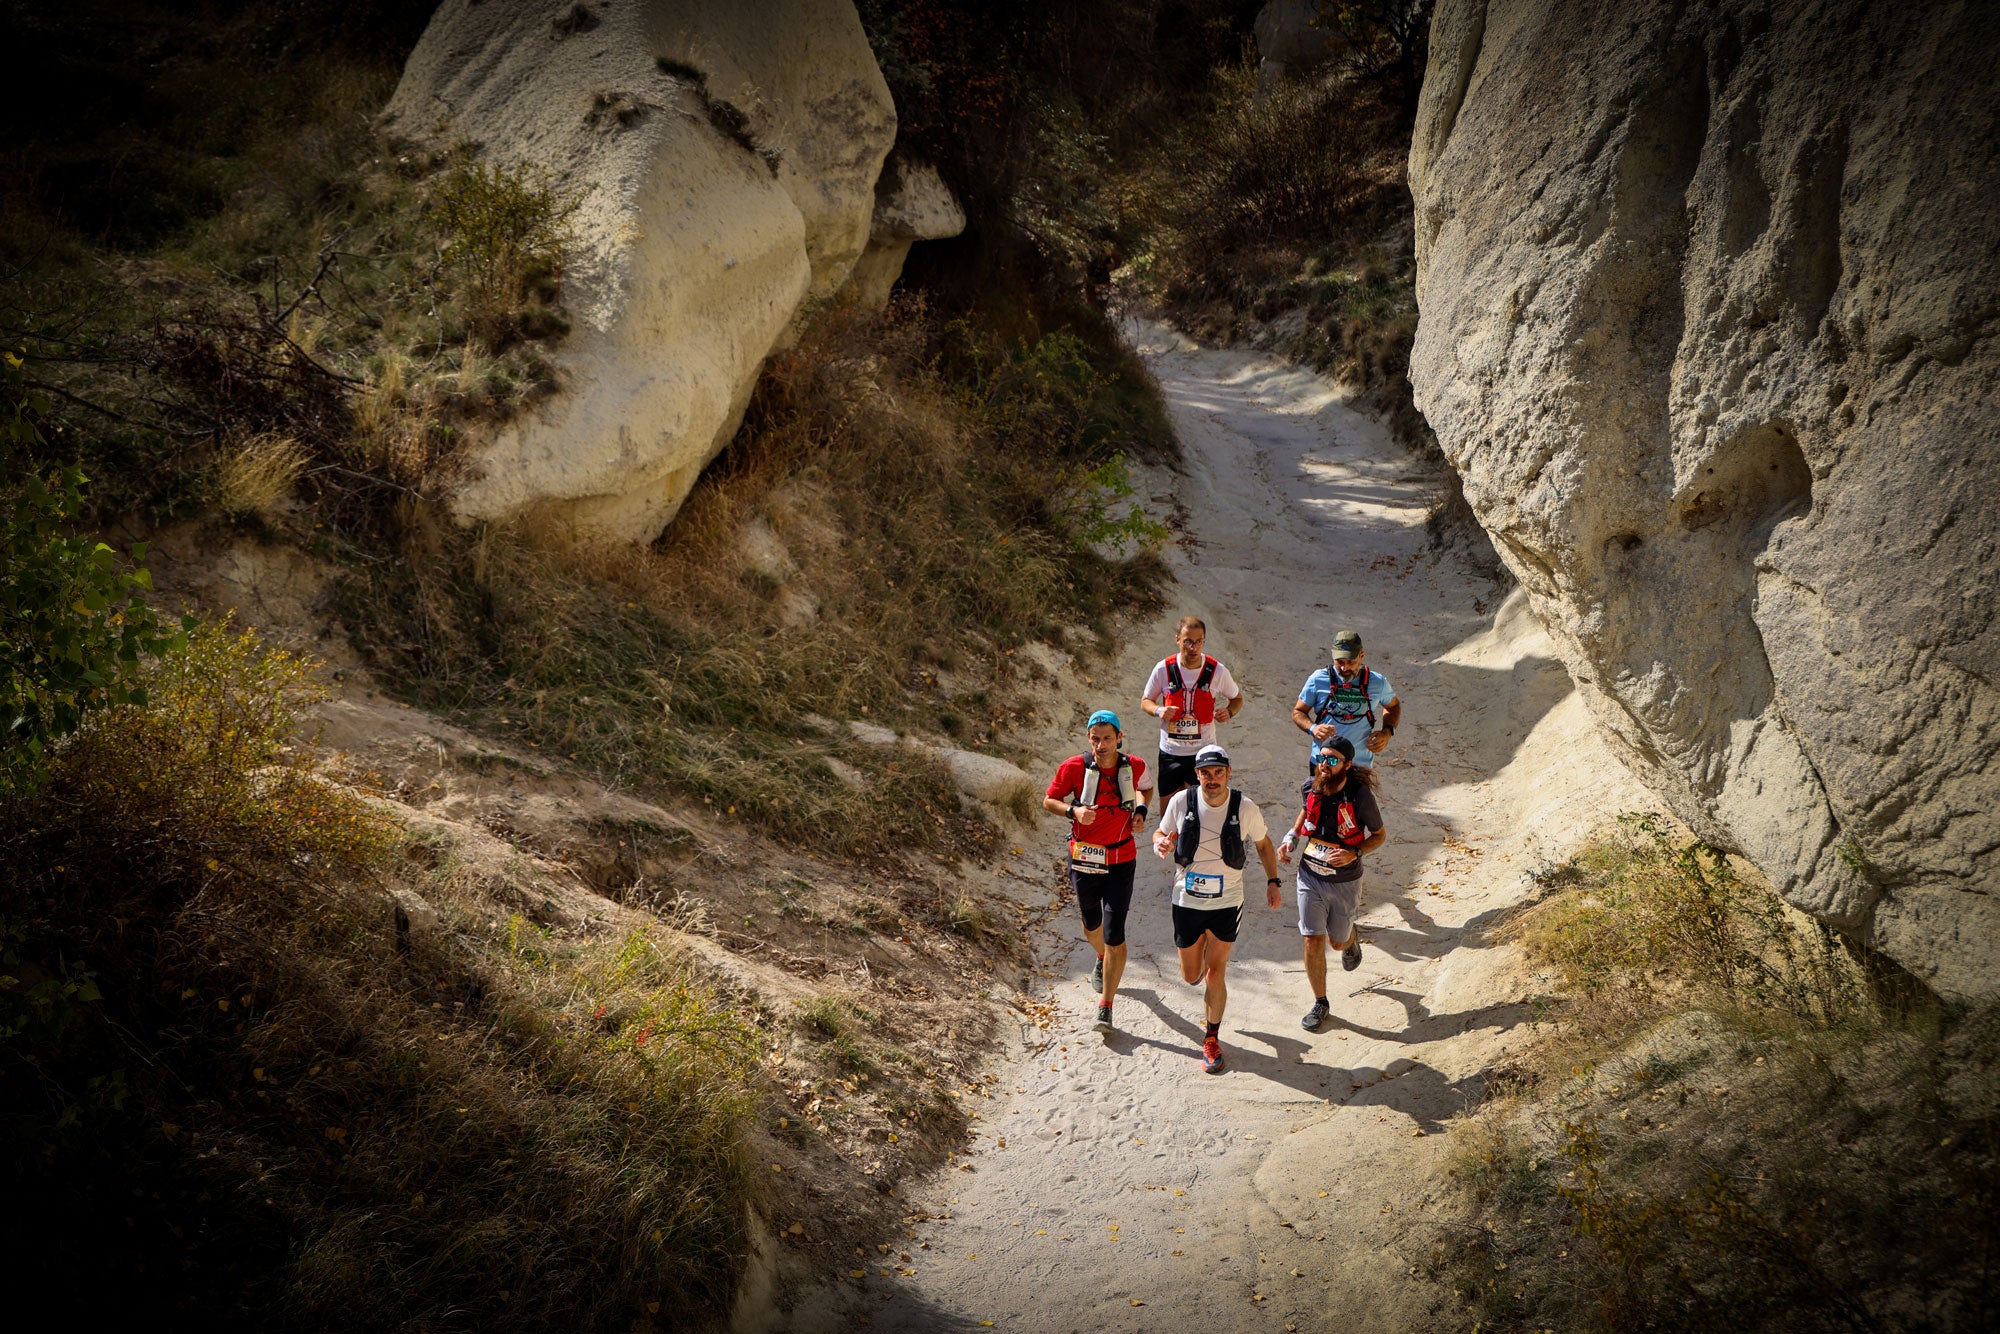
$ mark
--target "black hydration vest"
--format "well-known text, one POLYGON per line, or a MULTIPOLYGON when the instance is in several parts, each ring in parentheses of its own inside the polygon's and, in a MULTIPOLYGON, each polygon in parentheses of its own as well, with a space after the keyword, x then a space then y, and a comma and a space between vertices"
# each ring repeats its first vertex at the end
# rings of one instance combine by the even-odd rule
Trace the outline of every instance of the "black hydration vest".
MULTIPOLYGON (((1202 801, 1200 788, 1185 789, 1189 796, 1178 833, 1174 856, 1175 863, 1184 868, 1191 865, 1198 851, 1201 833, 1198 803, 1202 801)), ((1242 794, 1232 789, 1225 820, 1221 829, 1221 855, 1225 865, 1233 869, 1242 869, 1246 863, 1246 848, 1242 837, 1239 812, 1242 794)))

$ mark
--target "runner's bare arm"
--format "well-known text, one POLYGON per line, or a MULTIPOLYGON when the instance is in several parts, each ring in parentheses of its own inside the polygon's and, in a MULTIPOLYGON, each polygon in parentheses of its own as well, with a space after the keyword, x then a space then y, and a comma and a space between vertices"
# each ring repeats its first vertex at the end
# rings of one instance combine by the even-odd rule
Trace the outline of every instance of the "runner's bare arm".
POLYGON ((1296 726, 1301 730, 1309 733, 1313 732, 1314 724, 1311 712, 1303 699, 1294 703, 1292 711, 1292 718, 1296 726))
POLYGON ((1386 829, 1378 828, 1370 833, 1355 851, 1355 856, 1362 856, 1377 850, 1386 840, 1386 829))
POLYGON ((1394 698, 1384 706, 1382 715, 1383 727, 1371 733, 1365 743, 1371 753, 1378 753, 1385 748, 1400 718, 1401 712, 1400 698, 1394 698))
POLYGON ((1224 710, 1220 715, 1220 720, 1225 721, 1231 720, 1241 712, 1246 702, 1246 697, 1240 693, 1229 699, 1224 710))

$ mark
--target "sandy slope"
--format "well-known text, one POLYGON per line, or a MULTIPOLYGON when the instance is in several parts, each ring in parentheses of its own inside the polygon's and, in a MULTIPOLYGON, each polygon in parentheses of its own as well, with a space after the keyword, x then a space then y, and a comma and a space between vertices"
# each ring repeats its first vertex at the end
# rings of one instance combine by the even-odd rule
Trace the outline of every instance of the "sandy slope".
MULTIPOLYGON (((1648 801, 1599 741, 1565 674, 1517 598, 1490 609, 1491 585, 1423 556, 1427 480, 1409 457, 1322 379, 1247 356, 1199 349, 1150 325, 1133 331, 1164 386, 1188 453, 1186 476, 1154 475, 1152 489, 1185 505, 1193 541, 1174 559, 1178 604, 1090 684, 1068 672, 1078 708, 1110 704, 1130 719, 1146 674, 1184 610, 1207 618, 1210 646, 1245 684, 1250 707, 1224 730, 1241 785, 1278 823, 1292 816, 1306 751, 1288 708, 1337 625, 1356 625, 1405 700, 1404 723, 1381 764, 1389 845, 1368 861, 1362 968, 1333 974, 1334 1021, 1308 1035, 1297 1021, 1308 1004, 1292 902, 1270 912, 1255 894, 1230 971, 1226 1075, 1200 1071, 1201 999, 1176 970, 1161 862, 1142 864, 1117 1036, 1089 1032, 1088 954, 1070 914, 1052 914, 1035 939, 1056 1014, 999 1067, 962 1166, 907 1191, 912 1222, 901 1236, 856 1239, 863 1279, 803 1296, 783 1323, 789 1328, 1099 1330, 1406 1328, 1423 1324, 1435 1293, 1409 1280, 1405 1258, 1428 1245, 1424 1213, 1445 1121, 1478 1096, 1483 1071, 1525 1033, 1518 971, 1478 933, 1531 890, 1526 875, 1617 812, 1648 801)), ((1018 861, 1021 897, 1046 905, 1061 835, 1053 819, 1018 861)), ((1075 738, 1045 737, 1051 766, 1075 738)), ((1153 734, 1135 732, 1132 745, 1151 758, 1153 734)))

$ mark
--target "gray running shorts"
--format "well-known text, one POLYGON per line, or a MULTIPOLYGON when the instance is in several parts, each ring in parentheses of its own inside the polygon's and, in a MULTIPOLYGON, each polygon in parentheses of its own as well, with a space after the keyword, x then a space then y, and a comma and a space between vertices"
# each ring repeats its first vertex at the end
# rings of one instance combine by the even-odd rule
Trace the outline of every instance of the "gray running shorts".
POLYGON ((1298 873, 1296 887, 1299 916, 1299 929, 1302 936, 1324 936, 1335 942, 1346 941, 1351 935, 1358 908, 1362 877, 1337 882, 1320 877, 1302 867, 1298 873))

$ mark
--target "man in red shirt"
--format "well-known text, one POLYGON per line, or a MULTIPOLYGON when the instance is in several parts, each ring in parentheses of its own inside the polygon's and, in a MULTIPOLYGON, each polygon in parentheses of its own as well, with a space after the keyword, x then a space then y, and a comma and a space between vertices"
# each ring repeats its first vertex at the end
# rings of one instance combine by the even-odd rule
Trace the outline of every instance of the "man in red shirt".
POLYGON ((1086 936, 1097 956, 1091 983, 1100 993, 1095 1027, 1102 1032, 1113 1031, 1112 1005, 1126 960, 1125 923, 1130 906, 1136 867, 1135 834, 1144 828, 1151 789, 1143 759, 1121 752, 1122 730, 1118 717, 1106 709, 1091 714, 1086 727, 1090 753, 1067 759, 1057 771, 1042 802, 1046 811, 1070 818, 1069 873, 1086 936))

